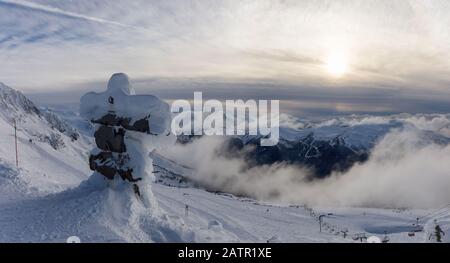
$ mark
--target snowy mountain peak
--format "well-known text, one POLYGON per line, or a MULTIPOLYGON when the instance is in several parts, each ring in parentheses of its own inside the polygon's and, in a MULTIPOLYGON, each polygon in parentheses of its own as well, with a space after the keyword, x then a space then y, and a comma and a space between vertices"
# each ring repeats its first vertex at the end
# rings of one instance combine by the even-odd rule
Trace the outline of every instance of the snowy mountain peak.
POLYGON ((240 141, 232 140, 228 141, 225 150, 234 154, 237 149, 253 165, 265 165, 283 162, 300 165, 312 169, 317 177, 325 177, 336 171, 344 172, 355 164, 367 161, 374 147, 387 135, 394 131, 410 132, 415 134, 416 145, 439 145, 444 146, 450 144, 450 135, 448 125, 449 121, 448 116, 442 115, 412 116, 396 115, 398 116, 375 117, 353 116, 344 118, 327 120, 320 122, 311 122, 302 128, 280 127, 280 143, 272 148, 259 147, 257 139, 261 136, 239 136, 240 141))
POLYGON ((29 114, 35 114, 39 115, 39 111, 37 107, 29 99, 24 96, 21 92, 9 87, 6 85, 0 82, 0 109, 3 111, 7 111, 11 114, 17 115, 18 113, 23 112, 29 114))
POLYGON ((47 110, 41 111, 35 104, 19 91, 12 88, 0 82, 0 118, 10 126, 12 125, 13 119, 17 124, 19 131, 26 134, 30 141, 39 141, 48 143, 52 148, 57 149, 64 147, 66 145, 64 136, 68 137, 67 139, 71 141, 77 140, 80 136, 79 132, 64 121, 58 116, 47 110))

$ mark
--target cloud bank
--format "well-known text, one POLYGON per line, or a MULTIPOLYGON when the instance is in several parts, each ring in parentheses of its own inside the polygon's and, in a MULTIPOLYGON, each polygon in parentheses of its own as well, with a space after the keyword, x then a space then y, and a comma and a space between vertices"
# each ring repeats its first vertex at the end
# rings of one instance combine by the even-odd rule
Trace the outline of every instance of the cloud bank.
MULTIPOLYGON (((421 208, 436 207, 450 203, 450 145, 436 144, 420 131, 433 131, 448 136, 450 121, 448 115, 430 117, 418 116, 411 116, 402 120, 412 125, 401 129, 395 129, 382 138, 373 149, 369 160, 362 164, 357 164, 345 173, 335 173, 326 179, 313 181, 307 180, 308 170, 283 164, 250 168, 246 164, 238 155, 234 158, 224 157, 220 152, 222 148, 223 138, 205 137, 185 146, 179 145, 166 151, 166 155, 184 164, 194 168, 196 172, 191 179, 211 189, 249 196, 262 200, 277 202, 326 206, 354 206, 396 208, 412 207, 421 208)), ((352 124, 357 125, 361 123, 378 123, 385 120, 374 118, 363 118, 352 124)))

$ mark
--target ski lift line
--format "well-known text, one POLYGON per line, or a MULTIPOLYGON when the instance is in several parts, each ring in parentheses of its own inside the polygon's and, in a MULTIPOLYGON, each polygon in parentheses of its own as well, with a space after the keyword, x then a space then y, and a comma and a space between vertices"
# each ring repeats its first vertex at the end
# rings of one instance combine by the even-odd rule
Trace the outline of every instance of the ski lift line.
MULTIPOLYGON (((345 232, 345 236, 342 238, 352 237, 356 234, 348 230, 350 229, 346 228, 342 228, 338 226, 334 225, 333 226, 334 228, 339 230, 335 232, 340 232, 340 234, 344 235, 343 232, 345 232)), ((318 218, 313 215, 314 214, 314 209, 310 208, 308 208, 304 207, 305 210, 309 212, 310 212, 312 218, 313 217, 317 222, 318 218)), ((327 224, 326 222, 325 224, 327 224)))
POLYGON ((441 213, 443 210, 447 208, 447 206, 443 207, 442 207, 438 209, 428 213, 425 215, 417 218, 419 221, 425 218, 430 217, 437 214, 441 213))
POLYGON ((444 211, 444 209, 434 214, 433 213, 433 218, 434 218, 438 217, 443 216, 450 212, 450 208, 446 208, 444 211))
MULTIPOLYGON (((345 230, 345 237, 342 238, 352 237, 351 238, 353 239, 354 236, 358 234, 363 234, 361 233, 354 233, 348 230, 350 229, 346 228, 342 228, 338 226, 334 225, 330 225, 335 229, 335 233, 338 232, 340 236, 345 230)), ((313 212, 313 209, 305 209, 308 211, 313 212)), ((365 232, 364 231, 364 235, 370 234, 365 232)), ((311 216, 312 217, 317 220, 317 217, 311 216)), ((327 223, 323 223, 327 225, 329 224, 327 223)), ((331 235, 331 232, 330 233, 331 235)))
POLYGON ((430 214, 434 217, 443 213, 444 213, 450 209, 450 208, 443 208, 439 210, 438 210, 433 213, 430 214))
POLYGON ((421 221, 421 222, 425 223, 425 222, 430 220, 434 218, 437 218, 444 215, 443 213, 438 213, 440 214, 434 214, 425 220, 421 221))
POLYGON ((421 217, 418 217, 419 221, 427 217, 437 213, 442 212, 440 211, 447 208, 450 209, 450 204, 448 204, 440 208, 425 215, 421 217))

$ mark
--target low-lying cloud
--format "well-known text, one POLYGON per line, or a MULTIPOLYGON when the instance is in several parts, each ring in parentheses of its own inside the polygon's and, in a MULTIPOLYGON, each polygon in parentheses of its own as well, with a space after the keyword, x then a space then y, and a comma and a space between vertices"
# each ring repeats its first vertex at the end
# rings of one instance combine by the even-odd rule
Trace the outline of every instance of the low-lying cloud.
MULTIPOLYGON (((424 130, 445 133, 449 122, 448 116, 443 115, 434 117, 418 116, 412 116, 401 119, 405 123, 411 123, 400 129, 394 129, 380 140, 373 149, 367 162, 355 165, 345 173, 335 173, 325 179, 310 181, 308 176, 311 172, 306 169, 286 164, 278 164, 249 168, 243 158, 237 156, 233 158, 219 154, 223 146, 224 138, 214 137, 204 137, 186 145, 179 145, 167 150, 166 155, 184 164, 194 168, 196 172, 191 179, 208 188, 253 197, 260 200, 277 202, 326 206, 354 206, 395 208, 412 207, 422 208, 429 207, 435 207, 450 203, 450 145, 436 144, 424 130)), ((379 123, 380 119, 365 118, 359 121, 365 123, 372 121, 379 123)))

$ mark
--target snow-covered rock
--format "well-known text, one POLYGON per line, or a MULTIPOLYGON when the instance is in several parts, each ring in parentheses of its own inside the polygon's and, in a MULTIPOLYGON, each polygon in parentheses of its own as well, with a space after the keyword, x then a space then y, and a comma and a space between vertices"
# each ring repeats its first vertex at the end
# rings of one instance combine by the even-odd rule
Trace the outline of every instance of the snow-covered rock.
MULTIPOLYGON (((97 125, 95 136, 97 148, 92 151, 89 162, 90 168, 95 171, 90 181, 98 181, 103 179, 103 185, 109 186, 107 201, 107 209, 113 218, 109 223, 118 226, 111 229, 119 229, 123 225, 129 225, 131 229, 138 228, 142 235, 150 234, 150 241, 183 241, 182 236, 174 239, 176 235, 170 231, 182 234, 182 230, 174 231, 183 228, 182 220, 173 219, 169 220, 168 216, 160 213, 151 188, 155 178, 153 174, 153 161, 148 154, 159 147, 175 143, 175 137, 169 133, 171 114, 168 104, 156 97, 148 95, 136 95, 126 74, 121 73, 112 75, 106 91, 102 93, 89 93, 81 97, 80 115, 97 125), (149 228, 149 232, 141 227, 149 228)), ((118 235, 129 235, 119 231, 118 235)))
POLYGON ((115 122, 113 126, 132 126, 137 125, 137 122, 144 120, 148 123, 149 133, 155 134, 170 133, 171 114, 169 105, 165 102, 154 96, 150 95, 134 95, 135 93, 129 82, 128 76, 122 73, 117 73, 112 76, 108 84, 107 91, 100 93, 96 93, 92 92, 85 95, 81 98, 80 112, 81 116, 96 123, 103 122, 115 122), (104 117, 113 112, 108 119, 104 117))
POLYGON ((98 126, 94 135, 97 147, 91 154, 89 161, 90 169, 110 180, 114 180, 116 176, 133 184, 135 194, 140 197, 148 195, 147 201, 152 200, 151 193, 142 193, 140 189, 151 183, 154 178, 152 174, 152 164, 148 154, 158 146, 153 145, 148 137, 161 137, 157 135, 170 136, 169 126, 171 118, 168 104, 153 96, 137 96, 129 81, 128 76, 123 73, 116 73, 109 79, 106 92, 98 93, 88 93, 81 98, 80 115, 98 126), (144 183, 138 183, 141 179, 144 183))

